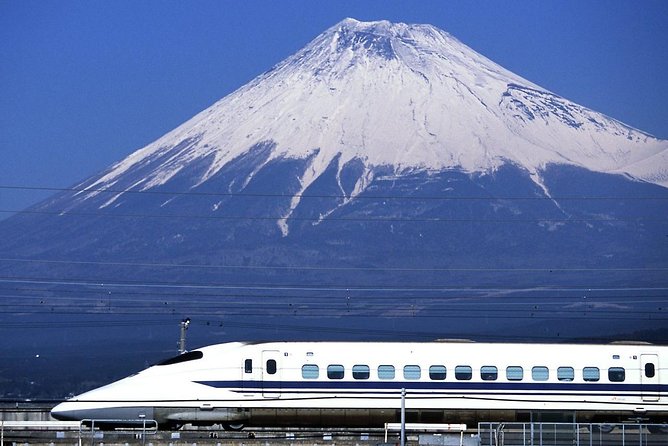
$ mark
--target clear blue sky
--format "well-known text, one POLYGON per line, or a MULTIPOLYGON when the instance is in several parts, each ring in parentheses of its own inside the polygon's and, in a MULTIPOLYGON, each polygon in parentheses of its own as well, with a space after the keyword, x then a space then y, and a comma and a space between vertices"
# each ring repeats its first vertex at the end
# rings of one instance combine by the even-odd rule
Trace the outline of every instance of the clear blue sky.
MULTIPOLYGON (((668 138, 668 0, 625 0, 399 1, 385 0, 192 1, 124 0, 102 1, 0 0, 0 185, 67 187, 101 170, 168 131, 307 44, 311 39, 345 17, 432 24, 444 29, 475 50, 520 75, 567 98, 662 138, 668 138)), ((47 194, 0 189, 0 210, 24 208, 47 194)))

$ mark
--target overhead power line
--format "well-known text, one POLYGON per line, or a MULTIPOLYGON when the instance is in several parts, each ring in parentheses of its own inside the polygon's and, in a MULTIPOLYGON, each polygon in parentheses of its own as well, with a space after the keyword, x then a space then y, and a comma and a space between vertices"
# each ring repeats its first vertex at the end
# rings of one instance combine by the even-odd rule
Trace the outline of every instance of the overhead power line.
MULTIPOLYGON (((331 317, 388 319, 409 317, 413 319, 478 319, 482 317, 489 319, 556 319, 560 320, 581 318, 591 320, 646 320, 659 321, 668 320, 668 311, 616 309, 586 308, 573 309, 569 308, 532 308, 512 309, 496 308, 475 310, 471 308, 454 309, 446 307, 416 307, 408 304, 394 308, 388 308, 376 306, 361 306, 348 309, 344 306, 320 306, 291 308, 287 305, 269 306, 265 309, 257 308, 250 309, 241 307, 225 305, 203 308, 184 306, 177 309, 156 307, 119 308, 86 310, 81 308, 67 307, 55 308, 48 313, 51 317, 58 315, 82 315, 121 318, 125 316, 142 316, 165 317, 179 316, 183 313, 193 316, 232 318, 274 317, 323 318, 331 317)), ((0 314, 16 314, 17 310, 7 309, 0 309, 0 314)), ((42 312, 32 312, 31 314, 43 319, 46 313, 42 312)), ((76 324, 76 320, 70 321, 53 321, 59 325, 69 322, 76 324)), ((15 324, 20 325, 32 320, 23 318, 15 324)), ((3 321, 2 328, 6 328, 13 321, 3 321)), ((22 313, 31 312, 31 307, 23 308, 22 313)), ((48 323, 52 321, 38 320, 31 322, 48 323)))
MULTIPOLYGON (((650 312, 643 313, 603 312, 590 311, 577 313, 576 312, 526 311, 510 313, 499 313, 491 312, 483 314, 477 314, 473 312, 457 312, 452 314, 446 310, 435 312, 416 311, 408 308, 404 308, 385 314, 372 314, 373 309, 365 311, 358 310, 349 312, 331 311, 318 312, 314 309, 310 311, 304 310, 296 313, 286 312, 265 313, 264 316, 270 318, 285 318, 309 320, 315 318, 319 319, 344 318, 357 321, 364 320, 411 320, 417 323, 437 320, 448 321, 456 320, 515 321, 546 321, 550 320, 571 321, 646 321, 655 323, 668 321, 668 315, 664 314, 660 315, 650 312)), ((153 312, 145 311, 104 313, 100 312, 65 311, 56 311, 49 314, 54 317, 77 316, 102 316, 122 319, 137 316, 143 317, 149 316, 169 318, 176 317, 181 317, 186 314, 191 317, 204 318, 214 318, 218 316, 222 321, 226 318, 239 319, 248 319, 259 315, 240 311, 224 309, 210 313, 188 309, 183 311, 171 312, 153 312)), ((54 324, 49 321, 32 321, 23 317, 21 322, 3 322, 0 329, 25 328, 78 327, 77 320, 68 320, 54 324)), ((134 326, 132 323, 111 321, 107 326, 134 326)), ((0 315, 17 313, 0 310, 0 315)), ((156 321, 152 325, 167 325, 163 322, 156 321)))
POLYGON ((169 219, 186 219, 232 221, 287 221, 328 222, 365 222, 388 223, 408 222, 441 223, 575 223, 598 222, 610 223, 619 222, 645 222, 668 223, 668 218, 649 218, 640 216, 624 218, 613 217, 567 218, 536 218, 532 219, 522 218, 463 218, 429 217, 420 218, 416 217, 335 217, 329 216, 325 218, 318 217, 278 216, 205 215, 187 214, 167 214, 99 212, 87 212, 60 210, 55 211, 39 210, 16 210, 0 209, 0 213, 50 215, 61 217, 73 216, 78 217, 146 218, 169 219))
POLYGON ((200 293, 168 292, 162 289, 158 292, 145 288, 138 290, 123 289, 119 291, 112 288, 92 289, 88 287, 78 289, 9 287, 0 289, 0 298, 5 298, 4 306, 39 300, 41 305, 57 305, 64 303, 119 305, 125 302, 133 304, 146 303, 153 305, 212 305, 242 302, 249 306, 266 304, 276 300, 297 305, 319 304, 333 302, 363 303, 368 304, 379 302, 387 306, 404 302, 414 302, 422 304, 435 304, 466 307, 484 302, 488 305, 523 306, 534 303, 538 305, 583 305, 632 305, 654 303, 668 306, 668 295, 649 291, 634 293, 605 292, 598 294, 587 291, 579 290, 568 295, 553 293, 549 290, 534 290, 518 292, 514 294, 503 293, 493 297, 486 292, 478 291, 428 294, 424 293, 407 296, 403 294, 373 293, 352 296, 347 291, 336 294, 326 294, 310 292, 305 294, 279 292, 258 294, 255 290, 245 294, 236 292, 230 293, 226 291, 200 293))
POLYGON ((414 305, 469 309, 485 302, 485 310, 503 306, 504 311, 514 311, 513 308, 526 308, 530 306, 543 309, 547 307, 573 308, 579 311, 583 309, 602 309, 611 308, 615 311, 626 311, 633 306, 652 304, 661 306, 657 310, 668 310, 668 296, 664 295, 648 297, 640 295, 634 296, 630 295, 616 296, 612 299, 594 297, 585 302, 579 297, 530 296, 519 301, 508 302, 493 298, 443 298, 442 296, 401 298, 394 296, 388 296, 369 298, 360 297, 344 301, 341 296, 296 296, 274 295, 252 296, 222 296, 215 300, 189 299, 165 299, 160 296, 145 294, 154 298, 138 298, 134 295, 116 295, 109 297, 74 297, 58 295, 52 296, 31 296, 0 293, 0 298, 4 299, 0 306, 9 309, 25 308, 29 307, 40 308, 62 307, 119 308, 127 304, 138 308, 143 306, 152 308, 177 306, 191 308, 200 307, 212 308, 217 307, 268 308, 279 307, 297 307, 314 305, 318 308, 349 306, 362 306, 366 308, 380 307, 385 309, 398 305, 414 305))
POLYGON ((141 288, 149 287, 153 288, 205 290, 209 289, 232 290, 280 290, 321 291, 325 290, 336 291, 430 291, 470 291, 503 292, 514 291, 519 292, 535 290, 541 288, 554 292, 561 291, 666 291, 668 287, 653 287, 633 286, 617 287, 601 285, 561 286, 540 285, 521 288, 506 286, 467 286, 425 285, 383 286, 350 284, 332 285, 269 284, 217 283, 183 283, 134 281, 130 280, 123 281, 115 280, 107 281, 101 278, 89 279, 76 278, 62 279, 8 276, 0 276, 0 283, 17 283, 55 285, 73 285, 126 288, 134 287, 141 288))
POLYGON ((61 188, 55 187, 37 186, 0 185, 0 189, 13 190, 47 191, 58 192, 128 194, 174 196, 229 197, 266 198, 289 198, 296 197, 306 199, 312 198, 319 199, 385 200, 460 200, 464 201, 485 200, 515 200, 546 201, 557 200, 562 201, 633 200, 668 200, 668 196, 577 196, 495 196, 491 194, 484 196, 458 196, 436 195, 412 196, 388 195, 375 195, 371 193, 365 193, 356 195, 334 194, 311 194, 297 193, 293 194, 277 193, 229 192, 189 191, 168 191, 149 189, 139 190, 133 189, 96 188, 78 187, 61 188))
POLYGON ((352 299, 309 297, 305 298, 294 298, 290 296, 275 296, 261 299, 181 300, 140 299, 125 297, 110 299, 88 297, 84 298, 38 297, 0 294, 4 300, 0 305, 4 312, 21 312, 26 309, 45 309, 76 310, 84 313, 95 312, 113 312, 156 311, 177 308, 210 311, 226 309, 241 310, 252 314, 276 310, 344 310, 381 310, 390 311, 407 308, 426 309, 437 311, 469 312, 474 308, 483 313, 513 313, 519 311, 543 311, 571 313, 593 312, 597 313, 652 314, 658 315, 662 312, 668 315, 668 307, 666 300, 618 300, 608 301, 601 298, 594 298, 587 301, 576 299, 524 300, 520 302, 502 302, 497 299, 487 299, 485 309, 477 309, 481 300, 442 300, 428 298, 392 299, 387 300, 358 298, 352 299))
POLYGON ((532 268, 520 267, 510 267, 506 268, 494 267, 438 267, 428 268, 406 267, 327 266, 289 265, 214 265, 179 263, 131 262, 71 260, 11 258, 0 258, 0 262, 33 263, 64 265, 120 266, 124 267, 173 268, 182 269, 186 268, 210 270, 212 269, 269 270, 342 271, 415 272, 544 272, 548 273, 559 272, 652 272, 668 271, 668 266, 662 267, 573 267, 566 268, 562 267, 536 267, 532 268))

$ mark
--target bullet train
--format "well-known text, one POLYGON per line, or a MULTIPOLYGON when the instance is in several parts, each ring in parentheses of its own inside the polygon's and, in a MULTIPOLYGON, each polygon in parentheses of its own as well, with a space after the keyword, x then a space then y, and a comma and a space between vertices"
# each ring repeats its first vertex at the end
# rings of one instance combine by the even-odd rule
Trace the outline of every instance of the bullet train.
POLYGON ((668 423, 668 347, 645 344, 616 343, 604 345, 521 344, 438 341, 421 343, 401 342, 310 342, 224 343, 193 350, 150 367, 132 376, 74 397, 56 406, 51 413, 58 420, 98 420, 121 424, 153 419, 163 428, 178 428, 184 424, 203 425, 219 424, 228 429, 259 426, 373 427, 400 420, 402 392, 407 422, 475 424, 479 421, 516 421, 619 422, 633 419, 651 423, 668 423))

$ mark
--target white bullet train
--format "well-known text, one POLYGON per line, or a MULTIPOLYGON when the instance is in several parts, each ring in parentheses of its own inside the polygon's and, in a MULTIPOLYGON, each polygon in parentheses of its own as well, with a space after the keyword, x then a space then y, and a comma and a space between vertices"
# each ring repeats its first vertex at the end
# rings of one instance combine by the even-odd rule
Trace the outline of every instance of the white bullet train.
POLYGON ((206 425, 220 424, 229 429, 240 429, 245 426, 265 426, 371 427, 399 421, 402 389, 405 393, 405 412, 407 422, 460 423, 474 424, 479 421, 567 421, 612 423, 632 419, 655 423, 668 423, 668 347, 645 344, 574 345, 558 344, 520 344, 437 341, 424 343, 354 342, 308 342, 224 343, 191 351, 153 366, 135 375, 74 397, 56 406, 52 411, 53 418, 64 420, 155 420, 162 428, 177 428, 183 424, 206 425))

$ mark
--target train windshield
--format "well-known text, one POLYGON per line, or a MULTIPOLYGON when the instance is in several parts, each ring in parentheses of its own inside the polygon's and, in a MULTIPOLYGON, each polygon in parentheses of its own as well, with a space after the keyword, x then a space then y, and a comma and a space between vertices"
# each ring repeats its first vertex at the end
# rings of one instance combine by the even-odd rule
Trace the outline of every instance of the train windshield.
POLYGON ((190 351, 192 352, 187 352, 172 358, 168 359, 155 365, 160 366, 171 365, 200 359, 203 357, 203 353, 200 351, 190 351))

